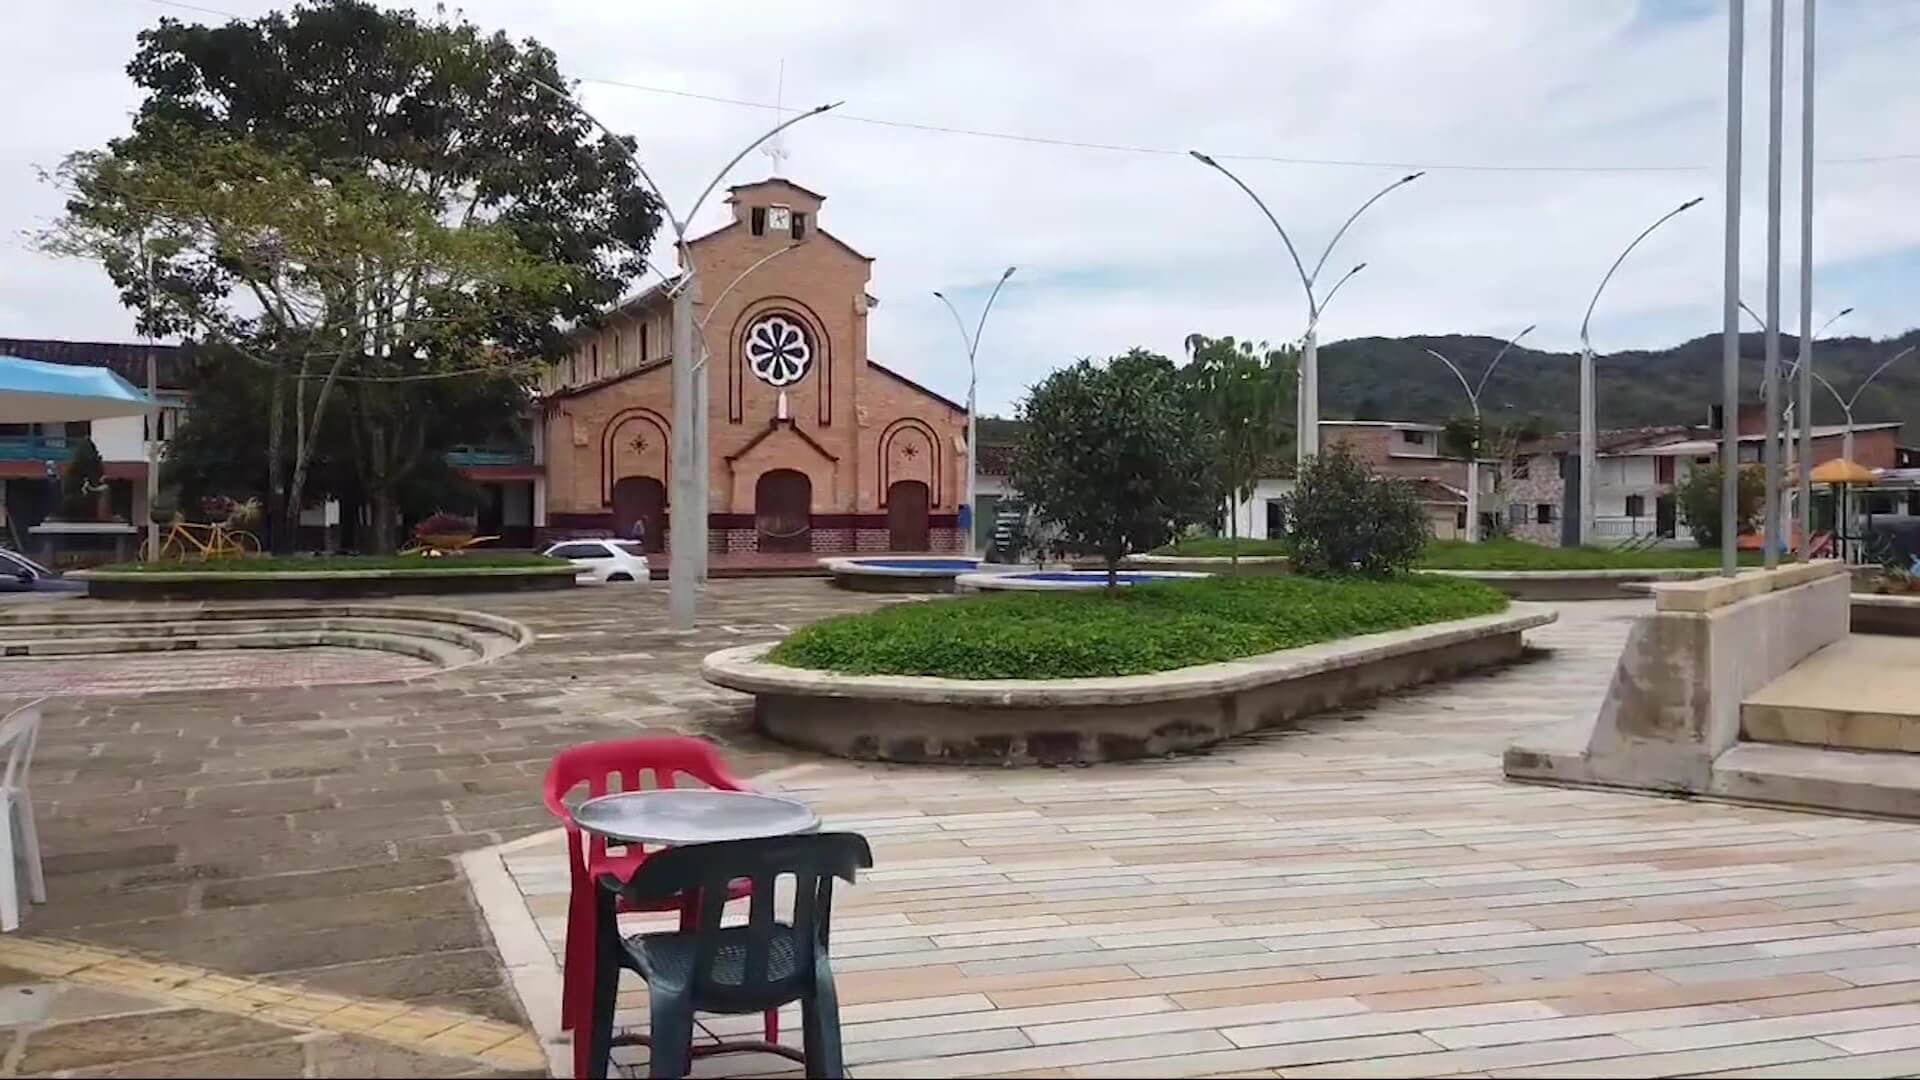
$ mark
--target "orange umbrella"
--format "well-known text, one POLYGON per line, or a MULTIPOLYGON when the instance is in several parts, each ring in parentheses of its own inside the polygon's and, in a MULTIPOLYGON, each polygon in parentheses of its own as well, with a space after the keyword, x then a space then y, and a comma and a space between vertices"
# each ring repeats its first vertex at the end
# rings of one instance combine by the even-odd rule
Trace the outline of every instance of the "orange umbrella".
POLYGON ((1874 481, 1876 474, 1872 470, 1852 461, 1836 458, 1823 463, 1812 469, 1811 482, 1825 484, 1853 484, 1870 483, 1874 481))

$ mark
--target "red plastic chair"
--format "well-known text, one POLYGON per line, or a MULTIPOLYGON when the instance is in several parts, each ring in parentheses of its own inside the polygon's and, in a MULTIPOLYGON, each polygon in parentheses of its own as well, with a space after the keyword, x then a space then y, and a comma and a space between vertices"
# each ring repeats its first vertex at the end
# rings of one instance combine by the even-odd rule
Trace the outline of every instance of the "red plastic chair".
MULTIPOLYGON (((575 1076, 585 1076, 588 1041, 583 1036, 591 1024, 597 924, 593 891, 603 875, 627 882, 648 855, 639 845, 617 845, 612 851, 606 838, 584 832, 576 824, 564 797, 584 784, 589 798, 613 792, 675 788, 681 776, 691 777, 701 785, 720 790, 745 790, 710 744, 694 738, 668 737, 602 742, 568 748, 553 758, 544 780, 546 808, 563 823, 568 839, 570 890, 563 969, 562 1029, 575 1031, 575 1076)), ((683 930, 692 930, 693 897, 679 903, 638 906, 619 902, 618 911, 681 911, 683 930)), ((778 1011, 770 1009, 763 1018, 766 1041, 778 1042, 778 1011)), ((730 891, 730 899, 747 897, 751 887, 743 880, 730 891)))

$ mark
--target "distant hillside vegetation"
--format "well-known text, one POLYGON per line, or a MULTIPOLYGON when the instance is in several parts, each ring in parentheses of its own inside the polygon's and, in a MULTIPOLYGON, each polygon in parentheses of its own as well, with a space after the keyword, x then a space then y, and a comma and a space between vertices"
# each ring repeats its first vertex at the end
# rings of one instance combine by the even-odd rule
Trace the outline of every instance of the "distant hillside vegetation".
MULTIPOLYGON (((1488 337, 1451 335, 1352 339, 1320 348, 1323 417, 1435 420, 1468 414, 1464 393, 1450 371, 1423 351, 1430 347, 1450 357, 1474 381, 1503 342, 1488 337)), ((1708 406, 1720 398, 1721 339, 1713 334, 1664 350, 1619 352, 1597 356, 1598 424, 1608 428, 1680 423, 1705 423, 1708 406)), ((1539 417, 1549 428, 1572 429, 1578 425, 1578 354, 1512 349, 1486 385, 1481 405, 1490 414, 1539 417)), ((1920 341, 1920 329, 1893 339, 1833 338, 1817 342, 1814 367, 1847 396, 1886 358, 1920 341)), ((1902 420, 1913 438, 1920 439, 1920 352, 1884 371, 1854 406, 1857 422, 1902 420)), ((1761 334, 1742 336, 1742 395, 1748 400, 1758 400, 1764 346, 1761 334)), ((1815 423, 1839 423, 1845 418, 1830 395, 1815 385, 1815 423)), ((1782 336, 1782 365, 1791 364, 1796 348, 1795 338, 1782 336)))
MULTIPOLYGON (((1423 351, 1430 347, 1450 357, 1475 382, 1503 341, 1478 335, 1419 336, 1395 338, 1367 337, 1321 346, 1322 417, 1439 421, 1471 414, 1459 384, 1446 368, 1423 351)), ((1709 406, 1720 399, 1721 338, 1712 334, 1667 349, 1600 354, 1597 359, 1597 420, 1603 428, 1706 423, 1709 406)), ((1578 354, 1515 348, 1509 352, 1484 389, 1482 404, 1489 417, 1538 419, 1544 429, 1571 430, 1578 426, 1578 354)), ((1855 404, 1857 422, 1903 421, 1905 440, 1920 445, 1920 351, 1884 371, 1855 404)), ((1831 338, 1817 343, 1814 367, 1847 396, 1885 359, 1920 341, 1920 329, 1891 339, 1831 338)), ((1742 393, 1745 400, 1758 400, 1764 343, 1759 333, 1742 336, 1742 393)), ((1009 444, 1018 439, 1018 421, 984 416, 979 420, 982 445, 1009 444)), ((1815 423, 1840 423, 1845 418, 1830 394, 1815 385, 1815 423)), ((1798 344, 1792 336, 1782 336, 1782 365, 1791 364, 1798 344)))

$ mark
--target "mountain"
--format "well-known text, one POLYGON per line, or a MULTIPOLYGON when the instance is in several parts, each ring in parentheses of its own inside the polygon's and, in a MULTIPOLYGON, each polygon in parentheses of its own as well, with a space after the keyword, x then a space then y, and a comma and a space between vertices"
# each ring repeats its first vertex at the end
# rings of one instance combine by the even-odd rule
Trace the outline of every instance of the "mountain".
MULTIPOLYGON (((1358 338, 1320 346, 1323 417, 1438 421, 1471 414, 1466 397, 1454 375, 1423 350, 1431 348, 1452 359, 1475 382, 1504 342, 1481 336, 1426 336, 1358 338)), ((1626 351, 1599 355, 1595 361, 1598 426, 1608 428, 1706 422, 1709 405, 1720 401, 1722 339, 1717 335, 1703 336, 1668 349, 1626 351)), ((1578 426, 1579 355, 1515 348, 1509 351, 1481 393, 1484 413, 1510 419, 1538 417, 1547 428, 1572 429, 1578 426)), ((1856 423, 1902 420, 1910 438, 1920 442, 1920 351, 1887 368, 1861 395, 1854 408, 1856 423)), ((1920 345, 1920 329, 1891 339, 1827 338, 1816 344, 1814 367, 1848 397, 1877 366, 1906 347, 1920 345)), ((1742 335, 1741 387, 1743 400, 1758 400, 1765 345, 1761 334, 1742 335)), ((1815 423, 1841 423, 1845 417, 1831 394, 1814 385, 1815 423)), ((1791 363, 1798 345, 1794 336, 1781 335, 1782 368, 1791 363)))

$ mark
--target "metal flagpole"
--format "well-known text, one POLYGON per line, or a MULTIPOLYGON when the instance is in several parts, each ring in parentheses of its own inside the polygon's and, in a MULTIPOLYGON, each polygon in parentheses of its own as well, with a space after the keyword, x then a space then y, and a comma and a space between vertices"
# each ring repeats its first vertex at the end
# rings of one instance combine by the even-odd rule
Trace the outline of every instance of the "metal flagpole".
POLYGON ((1762 441, 1766 486, 1763 516, 1763 565, 1770 570, 1778 565, 1781 538, 1779 510, 1781 463, 1776 435, 1780 420, 1779 379, 1780 352, 1782 153, 1784 30, 1785 0, 1772 0, 1770 7, 1767 225, 1767 245, 1765 314, 1766 322, 1763 385, 1766 436, 1762 441))
POLYGON ((1812 368, 1815 333, 1812 324, 1813 223, 1815 68, 1815 22, 1816 0, 1803 0, 1802 122, 1801 149, 1800 325, 1798 388, 1799 462, 1797 491, 1801 542, 1797 550, 1801 561, 1810 558, 1812 526, 1811 470, 1813 465, 1812 442, 1812 368))
POLYGON ((1738 473, 1737 415, 1739 403, 1739 228, 1740 224, 1742 87, 1744 42, 1744 0, 1729 0, 1729 32, 1727 74, 1727 113, 1725 175, 1725 204, 1721 454, 1722 482, 1721 526, 1721 572, 1729 578, 1737 573, 1736 544, 1738 473))

